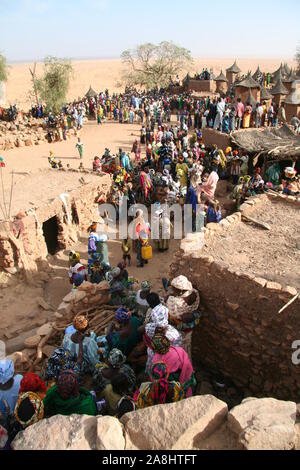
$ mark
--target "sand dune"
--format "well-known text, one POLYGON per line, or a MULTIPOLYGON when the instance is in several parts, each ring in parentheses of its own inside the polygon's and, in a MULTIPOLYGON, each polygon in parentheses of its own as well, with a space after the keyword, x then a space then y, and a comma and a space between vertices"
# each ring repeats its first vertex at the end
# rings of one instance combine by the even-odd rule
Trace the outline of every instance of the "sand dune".
MULTIPOLYGON (((87 91, 90 85, 98 92, 107 88, 111 91, 119 92, 123 89, 117 86, 120 79, 122 68, 122 62, 118 59, 113 59, 109 60, 99 60, 77 61, 73 61, 74 73, 74 77, 72 80, 68 96, 70 100, 83 96, 87 91)), ((6 95, 7 100, 7 104, 17 103, 21 108, 26 109, 31 105, 31 101, 29 97, 29 92, 31 88, 31 77, 29 69, 34 64, 15 64, 11 66, 6 95)), ((279 67, 281 62, 287 62, 291 67, 295 67, 295 63, 292 59, 281 58, 277 59, 243 59, 237 60, 239 66, 244 74, 251 70, 253 74, 259 64, 262 71, 273 71, 279 67)), ((193 68, 190 72, 201 71, 203 67, 213 67, 215 73, 220 72, 221 68, 224 70, 232 65, 234 58, 222 59, 195 59, 193 68)), ((37 75, 41 74, 43 66, 40 62, 37 66, 37 75)))

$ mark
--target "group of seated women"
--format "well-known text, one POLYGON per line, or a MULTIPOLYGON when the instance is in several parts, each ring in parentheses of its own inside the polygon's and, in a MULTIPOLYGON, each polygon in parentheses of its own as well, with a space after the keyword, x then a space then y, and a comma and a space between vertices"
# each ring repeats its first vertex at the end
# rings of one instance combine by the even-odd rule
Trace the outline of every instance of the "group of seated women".
POLYGON ((67 328, 60 348, 55 350, 48 360, 43 373, 37 374, 30 372, 23 376, 15 374, 13 361, 7 359, 0 361, 0 448, 8 448, 17 433, 42 419, 58 415, 111 415, 120 419, 125 413, 150 406, 180 401, 193 395, 196 384, 193 367, 189 355, 190 349, 189 345, 182 347, 182 340, 198 322, 199 293, 195 293, 187 278, 180 276, 171 282, 172 296, 169 295, 169 287, 165 285, 168 295, 164 300, 151 290, 150 282, 143 282, 137 297, 143 308, 132 312, 122 306, 116 310, 115 321, 109 325, 104 336, 98 336, 90 330, 87 316, 79 315, 75 318, 72 325, 67 328), (171 316, 168 304, 174 309, 171 316), (169 322, 170 318, 174 320, 172 326, 169 322))

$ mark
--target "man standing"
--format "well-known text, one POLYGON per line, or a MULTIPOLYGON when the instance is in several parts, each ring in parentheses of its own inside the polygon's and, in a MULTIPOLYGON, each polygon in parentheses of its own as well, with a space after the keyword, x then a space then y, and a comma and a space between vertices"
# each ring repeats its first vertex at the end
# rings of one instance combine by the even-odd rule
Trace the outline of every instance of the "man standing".
POLYGON ((78 138, 78 143, 77 141, 76 147, 78 150, 80 159, 84 158, 83 157, 83 143, 82 143, 80 138, 78 138))
POLYGON ((237 130, 239 130, 241 126, 241 124, 243 120, 244 111, 245 111, 244 105, 241 100, 241 98, 238 98, 237 101, 236 110, 237 114, 237 118, 236 122, 237 126, 237 130))
POLYGON ((282 125, 286 123, 286 116, 285 107, 284 103, 282 103, 279 109, 278 114, 278 120, 279 124, 283 124, 282 125))
POLYGON ((217 130, 222 131, 223 116, 224 114, 225 106, 225 102, 221 99, 223 98, 218 98, 217 107, 217 112, 215 121, 214 125, 214 129, 217 130))

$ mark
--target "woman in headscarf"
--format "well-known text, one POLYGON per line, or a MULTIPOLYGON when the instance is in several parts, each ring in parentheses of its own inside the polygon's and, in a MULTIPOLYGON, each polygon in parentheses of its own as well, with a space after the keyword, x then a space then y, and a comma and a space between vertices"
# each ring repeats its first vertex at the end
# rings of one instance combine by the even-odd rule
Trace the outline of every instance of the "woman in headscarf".
POLYGON ((117 324, 116 324, 113 329, 113 325, 110 325, 108 334, 106 337, 110 349, 119 349, 126 357, 142 339, 142 335, 139 331, 139 327, 142 325, 141 320, 134 316, 124 307, 120 307, 116 313, 115 319, 117 324))
POLYGON ((216 171, 212 171, 209 176, 206 182, 203 182, 201 186, 200 187, 200 192, 204 194, 205 197, 212 200, 214 197, 217 186, 218 180, 219 182, 219 177, 216 171))
POLYGON ((29 372, 24 375, 20 385, 19 395, 29 392, 33 392, 37 395, 42 399, 46 396, 47 388, 45 383, 37 374, 30 372, 29 372))
POLYGON ((151 288, 151 284, 150 282, 146 280, 147 281, 143 281, 141 285, 141 289, 137 291, 136 296, 136 308, 138 316, 142 319, 146 317, 145 316, 149 308, 149 305, 146 299, 148 294, 150 293, 151 288))
POLYGON ((80 373, 80 366, 77 362, 77 357, 73 357, 67 349, 61 348, 57 348, 53 353, 48 360, 45 373, 45 377, 47 384, 51 386, 51 385, 55 384, 61 371, 64 370, 72 370, 78 374, 80 373))
POLYGON ((111 270, 111 271, 107 273, 106 277, 110 285, 110 291, 111 297, 110 304, 114 306, 118 306, 122 305, 131 309, 135 309, 135 304, 136 296, 132 289, 132 282, 124 280, 123 274, 120 268, 116 267, 111 270))
POLYGON ((199 310, 200 300, 200 296, 198 291, 194 289, 190 281, 186 277, 181 275, 172 280, 171 285, 174 295, 170 295, 167 301, 167 306, 169 313, 169 321, 174 324, 178 330, 182 332, 182 346, 188 354, 190 358, 192 357, 191 353, 192 331, 200 322, 200 314, 199 310))
POLYGON ((180 401, 184 398, 184 391, 180 383, 175 381, 170 381, 168 368, 166 364, 162 362, 159 362, 152 365, 150 375, 151 382, 142 383, 139 389, 135 392, 134 399, 139 409, 160 404, 172 403, 180 401))
POLYGON ((14 411, 15 417, 18 422, 22 427, 23 430, 36 423, 44 417, 44 405, 40 395, 30 391, 25 393, 20 394, 14 411))
MULTIPOLYGON (((173 326, 169 325, 168 318, 168 309, 162 304, 158 294, 154 293, 150 293, 147 297, 147 301, 151 309, 151 312, 149 316, 149 319, 145 326, 140 328, 141 333, 144 333, 146 337, 146 341, 151 341, 157 330, 163 331, 173 346, 181 346, 182 339, 180 334, 173 326)), ((146 367, 146 373, 149 373, 154 354, 152 350, 148 346, 147 353, 148 357, 146 367)))
POLYGON ((173 347, 170 342, 163 333, 156 333, 148 346, 154 353, 152 364, 159 362, 164 362, 167 366, 170 374, 169 379, 180 382, 185 392, 185 398, 191 397, 196 385, 196 381, 192 364, 185 350, 181 347, 173 347))
POLYGON ((48 390, 47 394, 43 401, 45 410, 46 417, 50 417, 58 414, 66 416, 74 414, 96 416, 97 414, 97 406, 93 397, 89 391, 79 386, 78 375, 71 370, 62 370, 58 378, 57 384, 48 390))
POLYGON ((96 334, 92 331, 89 335, 86 333, 88 328, 88 319, 83 315, 78 315, 73 322, 74 331, 66 333, 63 340, 62 347, 70 353, 71 357, 76 358, 79 365, 80 365, 82 373, 93 373, 95 366, 100 360, 99 349, 99 345, 102 340, 102 337, 97 338, 96 334))
POLYGON ((22 379, 22 375, 14 375, 14 365, 13 361, 8 359, 3 359, 5 360, 0 360, 0 400, 5 400, 12 411, 14 410, 18 397, 19 393, 20 385, 22 379))
POLYGON ((93 377, 94 384, 96 391, 103 391, 107 385, 111 383, 112 379, 119 374, 123 374, 126 378, 128 382, 128 389, 131 393, 135 390, 136 384, 136 379, 135 374, 131 367, 126 363, 126 357, 119 349, 114 348, 110 352, 107 359, 107 363, 101 363, 97 364, 93 377))

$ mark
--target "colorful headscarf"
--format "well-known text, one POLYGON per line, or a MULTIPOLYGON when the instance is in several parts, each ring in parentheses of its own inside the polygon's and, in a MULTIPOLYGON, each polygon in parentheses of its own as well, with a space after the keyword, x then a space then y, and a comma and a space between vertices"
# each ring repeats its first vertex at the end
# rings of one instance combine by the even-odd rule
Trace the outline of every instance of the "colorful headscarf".
POLYGON ((52 379, 57 380, 59 375, 62 370, 70 370, 70 369, 79 374, 80 372, 80 367, 76 361, 72 359, 70 352, 63 348, 56 349, 48 360, 46 369, 45 374, 46 381, 50 381, 52 379))
POLYGON ((88 325, 88 320, 86 316, 82 315, 77 315, 73 322, 73 324, 74 328, 78 331, 80 332, 84 332, 87 329, 88 325))
POLYGON ((40 379, 40 378, 37 374, 30 372, 29 372, 24 375, 22 380, 20 384, 19 394, 22 394, 28 392, 34 392, 40 396, 43 399, 46 394, 47 390, 44 381, 40 379))
POLYGON ((119 323, 125 323, 130 319, 131 315, 131 313, 125 308, 123 307, 121 307, 117 310, 115 318, 119 323))
POLYGON ((39 395, 32 392, 27 392, 19 396, 15 409, 15 416, 18 422, 25 428, 36 423, 44 417, 44 407, 43 402, 39 395), (27 421, 23 421, 19 415, 19 409, 21 405, 28 398, 30 402, 34 409, 34 414, 27 421))
POLYGON ((150 375, 152 382, 151 395, 155 403, 165 404, 166 399, 168 392, 168 379, 169 375, 168 368, 166 364, 162 362, 157 363, 153 364, 151 370, 150 375))
POLYGON ((79 385, 78 374, 77 374, 72 370, 63 370, 59 375, 57 382, 57 387, 59 394, 63 400, 66 400, 72 397, 75 397, 79 395, 79 385))
POLYGON ((169 340, 163 333, 157 332, 156 332, 152 339, 150 346, 153 352, 162 355, 164 355, 168 353, 170 349, 171 344, 169 340))
POLYGON ((151 289, 151 285, 150 281, 146 280, 141 283, 141 287, 143 291, 147 291, 151 289))
POLYGON ((114 368, 120 368, 126 361, 126 356, 119 350, 115 348, 116 349, 112 349, 109 354, 108 359, 109 364, 114 368))
POLYGON ((4 385, 10 380, 14 377, 14 364, 12 360, 4 359, 5 360, 0 360, 0 384, 4 385))

